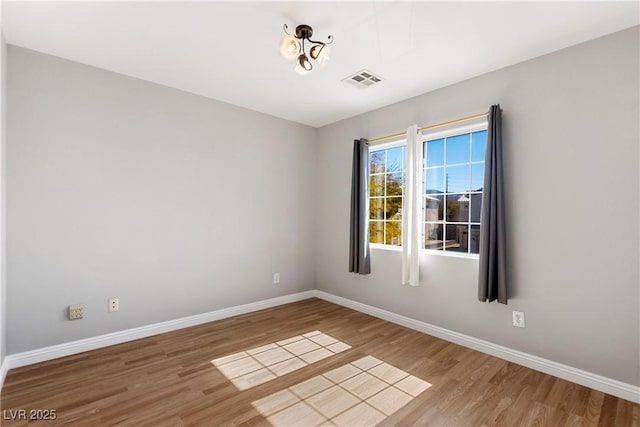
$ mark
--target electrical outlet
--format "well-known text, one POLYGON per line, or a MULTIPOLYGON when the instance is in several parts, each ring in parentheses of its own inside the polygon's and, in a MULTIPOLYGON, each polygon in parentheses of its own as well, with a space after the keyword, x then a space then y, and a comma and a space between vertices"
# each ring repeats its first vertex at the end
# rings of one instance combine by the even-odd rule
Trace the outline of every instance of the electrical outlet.
POLYGON ((513 326, 523 328, 525 328, 525 313, 520 311, 512 311, 513 321, 513 326))
POLYGON ((83 305, 79 304, 69 305, 68 312, 69 320, 74 320, 81 319, 83 318, 84 310, 83 305))
POLYGON ((274 273, 273 276, 273 283, 276 284, 280 283, 280 274, 278 273, 274 273))
POLYGON ((110 298, 109 301, 108 311, 110 312, 114 312, 119 311, 119 298, 110 298))

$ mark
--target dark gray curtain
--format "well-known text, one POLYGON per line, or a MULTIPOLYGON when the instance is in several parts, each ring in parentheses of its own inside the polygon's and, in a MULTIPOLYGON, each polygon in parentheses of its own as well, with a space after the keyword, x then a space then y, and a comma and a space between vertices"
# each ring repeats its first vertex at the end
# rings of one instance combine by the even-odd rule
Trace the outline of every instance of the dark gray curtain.
POLYGON ((499 105, 492 105, 488 115, 488 127, 485 160, 485 171, 482 201, 480 235, 479 270, 478 296, 480 301, 486 301, 490 302, 496 300, 500 303, 507 304, 506 262, 505 209, 503 186, 502 139, 501 124, 501 110, 499 105))
POLYGON ((354 140, 353 153, 351 199, 350 234, 349 267, 349 271, 360 274, 370 274, 369 234, 368 215, 369 177, 369 151, 366 138, 359 140, 354 140))

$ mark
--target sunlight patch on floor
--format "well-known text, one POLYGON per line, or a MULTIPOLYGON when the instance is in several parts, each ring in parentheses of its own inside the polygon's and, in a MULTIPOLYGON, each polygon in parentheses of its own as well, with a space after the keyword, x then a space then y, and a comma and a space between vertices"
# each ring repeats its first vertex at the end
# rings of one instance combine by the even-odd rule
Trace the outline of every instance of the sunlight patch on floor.
POLYGON ((251 403, 274 427, 297 426, 354 426, 375 425, 404 406, 421 393, 430 388, 431 384, 371 356, 367 356, 358 360, 253 402, 251 403))
POLYGON ((293 371, 351 348, 352 347, 328 335, 316 330, 305 334, 293 337, 280 341, 212 360, 212 364, 240 390, 244 390, 269 381, 293 371))

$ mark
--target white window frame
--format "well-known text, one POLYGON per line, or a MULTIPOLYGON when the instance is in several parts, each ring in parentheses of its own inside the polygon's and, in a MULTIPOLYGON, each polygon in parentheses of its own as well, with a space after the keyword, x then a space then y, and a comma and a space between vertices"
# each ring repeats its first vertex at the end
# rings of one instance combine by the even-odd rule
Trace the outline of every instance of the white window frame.
MULTIPOLYGON (((369 146, 369 155, 376 151, 386 150, 387 149, 399 147, 406 147, 406 137, 401 139, 371 144, 369 146)), ((370 248, 375 249, 380 249, 396 251, 402 251, 402 245, 393 245, 381 243, 370 243, 370 248)), ((404 193, 403 195, 403 210, 404 208, 404 193)), ((368 194, 367 199, 369 203, 370 196, 368 194)), ((369 223, 370 227, 370 218, 366 218, 369 223)), ((403 175, 404 173, 404 165, 403 167, 403 175)), ((369 235, 367 238, 369 239, 369 235)), ((403 212, 404 215, 404 209, 403 212)))
MULTIPOLYGON (((480 122, 468 125, 452 127, 444 130, 436 130, 423 132, 420 141, 424 145, 427 141, 437 139, 486 130, 488 129, 488 123, 485 121, 480 122)), ((428 249, 423 247, 420 252, 441 256, 472 259, 479 260, 479 254, 457 252, 435 249, 428 249)), ((421 240, 424 247, 424 218, 423 221, 421 240)), ((426 153, 425 149, 423 160, 423 170, 425 169, 426 153)), ((427 177, 423 174, 423 185, 427 184, 424 181, 427 177)), ((445 160, 444 164, 446 167, 446 149, 445 152, 445 160)), ((443 225, 447 223, 446 219, 443 221, 443 225)))
MULTIPOLYGON (((426 141, 436 139, 480 131, 489 129, 486 121, 476 123, 462 126, 451 127, 443 130, 441 129, 423 132, 420 136, 420 143, 424 144, 426 141)), ((422 247, 420 252, 431 255, 479 260, 479 254, 457 252, 434 249, 429 249, 422 247)), ((392 148, 406 146, 407 142, 406 138, 369 145, 370 156, 373 152, 392 148)), ((378 249, 402 252, 402 246, 377 243, 370 243, 371 249, 378 249)), ((421 227, 422 231, 421 236, 421 240, 424 246, 424 227, 421 227)), ((425 158, 423 156, 423 171, 425 158)), ((426 178, 423 173, 423 180, 426 178)), ((421 216, 424 218, 424 211, 421 216)), ((425 221, 422 220, 423 226, 425 221)), ((367 218, 368 222, 371 219, 367 218)))

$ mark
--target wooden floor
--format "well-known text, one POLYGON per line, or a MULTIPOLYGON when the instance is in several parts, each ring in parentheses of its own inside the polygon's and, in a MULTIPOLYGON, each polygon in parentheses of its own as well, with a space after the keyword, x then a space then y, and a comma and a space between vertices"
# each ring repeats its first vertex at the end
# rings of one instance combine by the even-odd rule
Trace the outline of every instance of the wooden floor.
POLYGON ((433 385, 378 424, 386 426, 625 426, 640 426, 640 406, 636 404, 468 349, 316 298, 274 308, 12 370, 8 373, 1 395, 2 427, 27 425, 25 420, 14 419, 21 409, 29 416, 31 410, 56 410, 56 421, 28 422, 35 425, 106 426, 176 426, 269 425, 268 420, 253 407, 252 402, 369 355, 396 367, 433 385), (318 330, 351 346, 351 348, 254 387, 240 391, 210 362, 214 359, 310 332, 318 330))

